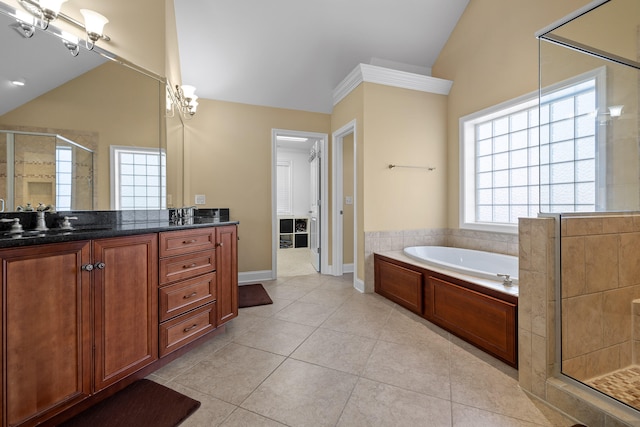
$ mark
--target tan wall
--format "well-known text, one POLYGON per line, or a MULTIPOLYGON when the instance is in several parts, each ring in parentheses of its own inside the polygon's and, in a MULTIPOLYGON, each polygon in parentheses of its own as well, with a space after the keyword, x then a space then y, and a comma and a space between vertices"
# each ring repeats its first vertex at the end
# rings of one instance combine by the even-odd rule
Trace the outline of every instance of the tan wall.
POLYGON ((434 76, 455 81, 449 96, 447 117, 448 139, 446 190, 448 197, 448 227, 459 228, 459 118, 482 109, 534 91, 538 88, 538 42, 534 35, 537 31, 590 2, 586 0, 566 0, 561 2, 554 0, 523 1, 503 0, 473 0, 468 5, 432 69, 434 76))
POLYGON ((365 114, 364 169, 365 189, 364 212, 365 216, 364 231, 406 230, 444 227, 446 223, 446 105, 447 101, 445 96, 375 84, 365 83, 365 114), (434 172, 423 169, 403 168, 389 169, 388 164, 435 167, 434 172))
POLYGON ((324 133, 330 133, 331 115, 208 100, 201 100, 198 113, 193 120, 185 122, 186 131, 185 146, 185 169, 186 199, 193 202, 196 194, 206 195, 206 207, 230 208, 232 218, 240 222, 239 229, 240 240, 238 246, 239 272, 271 270, 272 236, 271 178, 272 152, 271 132, 273 128, 324 133))

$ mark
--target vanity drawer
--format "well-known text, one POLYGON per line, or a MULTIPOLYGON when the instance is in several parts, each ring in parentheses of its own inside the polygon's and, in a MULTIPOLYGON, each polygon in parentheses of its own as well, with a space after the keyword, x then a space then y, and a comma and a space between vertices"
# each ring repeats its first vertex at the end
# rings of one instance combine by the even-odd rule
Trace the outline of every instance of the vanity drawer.
POLYGON ((207 305, 161 324, 159 337, 160 345, 160 356, 164 356, 196 339, 216 328, 216 315, 215 302, 212 302, 207 305))
POLYGON ((215 270, 215 250, 208 250, 164 259, 160 259, 160 266, 159 283, 162 285, 172 282, 197 276, 215 270))
POLYGON ((210 273, 194 278, 181 281, 174 284, 163 287, 159 289, 159 314, 161 322, 213 301, 216 299, 216 277, 215 273, 210 273))
POLYGON ((164 232, 159 233, 159 255, 161 258, 171 256, 180 255, 193 252, 215 249, 215 228, 206 228, 204 229, 199 229, 164 232))

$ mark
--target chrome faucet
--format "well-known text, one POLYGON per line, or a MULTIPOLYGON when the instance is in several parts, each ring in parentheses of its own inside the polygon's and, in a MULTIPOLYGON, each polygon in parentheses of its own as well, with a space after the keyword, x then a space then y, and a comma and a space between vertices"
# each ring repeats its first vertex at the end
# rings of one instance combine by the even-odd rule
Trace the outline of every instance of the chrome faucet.
POLYGON ((513 286, 513 282, 509 274, 504 274, 498 273, 497 276, 503 278, 503 285, 509 287, 513 286))
POLYGON ((37 221, 35 231, 46 231, 49 229, 46 225, 45 212, 48 211, 53 212, 53 205, 46 205, 39 203, 36 209, 37 213, 37 221))

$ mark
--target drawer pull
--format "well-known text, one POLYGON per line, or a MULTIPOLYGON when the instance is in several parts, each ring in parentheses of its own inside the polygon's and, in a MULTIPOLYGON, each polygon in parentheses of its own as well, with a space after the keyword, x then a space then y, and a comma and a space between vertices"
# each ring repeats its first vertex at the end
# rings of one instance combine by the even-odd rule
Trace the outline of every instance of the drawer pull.
POLYGON ((223 246, 223 242, 220 242, 215 245, 218 247, 222 247, 223 246))
POLYGON ((197 264, 195 263, 193 263, 189 265, 183 265, 183 269, 193 268, 197 266, 197 264))
POLYGON ((183 329, 183 332, 186 333, 190 331, 198 326, 197 324, 194 324, 191 326, 183 329))
POLYGON ((94 265, 92 264, 84 264, 86 265, 82 265, 81 268, 82 271, 92 271, 94 269, 94 265))
POLYGON ((193 297, 197 295, 197 292, 193 292, 189 295, 185 295, 184 294, 183 299, 188 299, 193 297))
POLYGON ((197 241, 196 239, 192 239, 190 240, 186 240, 181 243, 185 244, 189 244, 196 243, 197 241))

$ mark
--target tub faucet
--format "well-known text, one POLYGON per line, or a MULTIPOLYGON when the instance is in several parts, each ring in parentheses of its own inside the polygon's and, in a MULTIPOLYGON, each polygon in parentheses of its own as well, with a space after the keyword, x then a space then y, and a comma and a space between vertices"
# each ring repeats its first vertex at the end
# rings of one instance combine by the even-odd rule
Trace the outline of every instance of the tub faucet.
POLYGON ((498 273, 497 276, 503 278, 503 285, 509 287, 511 287, 513 284, 512 279, 511 279, 509 274, 504 274, 498 273))

